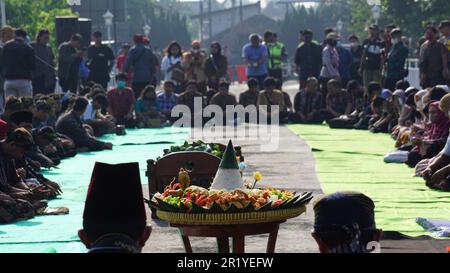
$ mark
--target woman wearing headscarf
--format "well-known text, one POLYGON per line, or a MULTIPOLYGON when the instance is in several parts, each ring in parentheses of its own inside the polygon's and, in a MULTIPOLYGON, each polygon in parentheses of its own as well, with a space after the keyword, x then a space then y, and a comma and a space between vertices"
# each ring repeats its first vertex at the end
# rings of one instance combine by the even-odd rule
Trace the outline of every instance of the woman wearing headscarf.
POLYGON ((219 42, 212 42, 210 49, 210 55, 206 61, 205 68, 205 73, 208 79, 208 87, 215 90, 218 90, 218 86, 221 79, 226 78, 227 74, 228 61, 226 57, 222 53, 222 48, 219 42))
POLYGON ((440 105, 439 101, 431 101, 425 109, 425 112, 427 112, 430 124, 427 127, 423 136, 414 136, 411 141, 414 147, 408 155, 407 165, 414 168, 422 159, 431 158, 437 155, 444 147, 448 136, 449 136, 450 120, 446 113, 442 112, 439 106, 440 105))

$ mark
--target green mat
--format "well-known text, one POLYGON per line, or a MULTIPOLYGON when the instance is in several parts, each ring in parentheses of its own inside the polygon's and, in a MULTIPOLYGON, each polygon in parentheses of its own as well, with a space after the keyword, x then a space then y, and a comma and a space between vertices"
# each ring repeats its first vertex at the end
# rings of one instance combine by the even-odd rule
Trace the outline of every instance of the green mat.
POLYGON ((373 134, 367 131, 329 129, 326 125, 288 125, 290 129, 304 139, 312 149, 316 160, 317 171, 324 193, 332 193, 338 191, 350 190, 362 192, 374 200, 376 207, 376 224, 384 230, 397 231, 410 236, 417 236, 431 233, 422 229, 414 220, 418 217, 437 219, 450 219, 450 193, 441 192, 430 190, 425 186, 423 179, 413 177, 415 171, 402 164, 387 164, 383 162, 383 156, 389 151, 394 150, 394 141, 387 134, 373 134))
POLYGON ((169 144, 145 144, 147 143, 164 142, 182 144, 187 138, 189 129, 177 128, 127 130, 127 136, 108 135, 101 139, 115 144, 113 151, 106 151, 80 154, 73 158, 64 160, 57 169, 45 172, 46 177, 60 183, 64 192, 61 198, 50 202, 49 207, 64 206, 70 208, 70 214, 62 216, 40 216, 29 220, 6 225, 0 225, 0 253, 31 253, 42 252, 49 248, 53 248, 60 253, 73 253, 86 252, 85 247, 79 241, 77 233, 82 223, 82 215, 86 193, 92 171, 96 161, 113 164, 131 162, 139 162, 141 173, 141 180, 144 185, 148 182, 145 176, 146 166, 146 160, 163 155, 163 149, 168 148, 169 144), (133 143, 137 145, 123 145, 133 143))

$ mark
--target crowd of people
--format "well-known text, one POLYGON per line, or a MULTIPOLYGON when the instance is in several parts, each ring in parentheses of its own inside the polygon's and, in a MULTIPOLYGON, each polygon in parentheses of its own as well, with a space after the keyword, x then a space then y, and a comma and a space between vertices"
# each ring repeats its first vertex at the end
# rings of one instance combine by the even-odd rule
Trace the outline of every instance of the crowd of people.
POLYGON ((194 113, 195 99, 200 98, 203 106, 216 105, 224 110, 229 106, 266 106, 269 114, 273 106, 279 106, 279 123, 329 124, 330 128, 358 129, 369 130, 374 133, 389 133, 396 141, 396 151, 387 155, 385 161, 406 163, 411 167, 416 167, 416 175, 423 176, 428 187, 450 191, 450 87, 450 21, 443 21, 438 27, 427 25, 418 53, 420 66, 421 86, 411 86, 405 79, 408 74, 406 62, 410 53, 401 29, 389 24, 383 32, 377 25, 368 26, 368 37, 361 43, 355 34, 348 37, 349 48, 344 45, 344 40, 332 29, 325 29, 325 40, 320 43, 314 40, 313 32, 307 29, 300 32, 300 42, 295 55, 300 88, 292 103, 289 95, 283 91, 283 64, 288 58, 287 51, 274 32, 266 31, 262 37, 257 33, 249 35, 249 42, 241 49, 246 68, 248 89, 237 97, 231 93, 227 59, 219 42, 212 42, 208 51, 203 48, 200 41, 193 41, 190 49, 184 50, 178 42, 174 41, 168 45, 162 58, 152 49, 149 38, 137 33, 133 38, 134 46, 125 43, 116 57, 111 47, 102 43, 102 32, 93 32, 90 47, 83 48, 83 37, 77 33, 58 47, 57 59, 49 43, 51 34, 46 28, 39 31, 33 43, 25 30, 6 26, 1 29, 0 58, 0 114, 0 223, 11 222, 32 217, 37 214, 67 213, 66 209, 47 211, 47 200, 56 198, 62 191, 58 184, 44 177, 41 168, 56 168, 62 160, 82 152, 112 149, 114 144, 100 141, 98 137, 116 131, 117 124, 130 128, 153 128, 171 125, 174 121, 171 112, 176 105, 185 105, 194 113), (112 70, 117 71, 112 82, 110 78, 112 70), (54 92, 59 84, 62 92, 54 92))

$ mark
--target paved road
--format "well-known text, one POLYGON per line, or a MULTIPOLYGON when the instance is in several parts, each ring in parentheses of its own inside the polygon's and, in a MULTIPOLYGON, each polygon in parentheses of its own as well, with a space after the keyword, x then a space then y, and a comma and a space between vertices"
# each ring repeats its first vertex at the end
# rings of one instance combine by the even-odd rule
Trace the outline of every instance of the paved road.
MULTIPOLYGON (((299 192, 306 191, 313 191, 316 195, 322 193, 319 181, 315 172, 315 162, 311 150, 304 141, 290 131, 287 127, 281 126, 279 130, 279 147, 274 151, 262 151, 260 141, 250 140, 234 139, 234 144, 241 146, 248 166, 243 176, 251 178, 253 172, 257 170, 263 173, 265 185, 299 192)), ((307 214, 291 220, 281 226, 279 233, 276 251, 284 253, 295 252, 317 252, 317 247, 310 235, 313 219, 313 214, 309 206, 307 214)), ((182 244, 177 229, 171 228, 164 222, 152 221, 153 231, 151 238, 143 251, 148 252, 185 252, 182 244)), ((246 237, 246 252, 264 252, 267 242, 268 235, 246 237)), ((193 238, 191 240, 194 252, 216 252, 216 246, 215 239, 193 238)), ((297 90, 297 84, 290 82, 285 90, 293 96, 297 90)), ((259 128, 255 125, 248 125, 238 130, 246 130, 251 133, 255 133, 259 128)), ((238 94, 244 90, 245 86, 239 85, 232 87, 232 92, 238 94)), ((222 138, 215 141, 227 144, 228 138, 222 138)), ((197 129, 191 133, 200 133, 197 129)), ((146 192, 148 187, 144 187, 146 192)))

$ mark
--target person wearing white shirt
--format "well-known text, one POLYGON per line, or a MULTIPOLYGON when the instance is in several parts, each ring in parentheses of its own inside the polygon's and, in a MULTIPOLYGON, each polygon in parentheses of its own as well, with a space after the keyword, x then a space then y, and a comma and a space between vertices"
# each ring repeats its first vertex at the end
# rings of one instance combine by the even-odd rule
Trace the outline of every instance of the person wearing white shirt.
POLYGON ((162 59, 161 66, 161 72, 163 73, 165 81, 173 81, 176 86, 176 93, 182 93, 182 84, 185 78, 184 71, 182 67, 182 51, 181 47, 178 42, 172 42, 168 47, 166 51, 166 56, 162 59))

